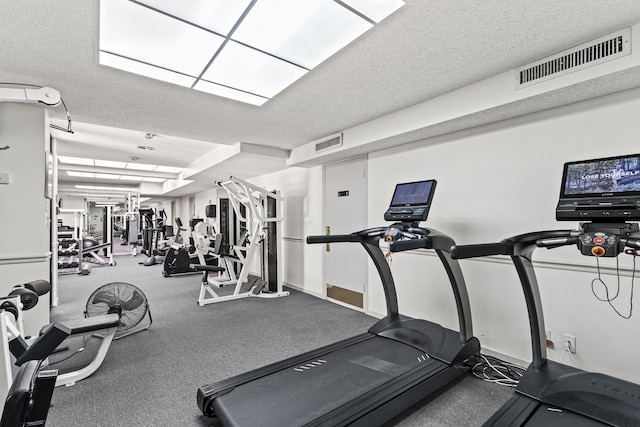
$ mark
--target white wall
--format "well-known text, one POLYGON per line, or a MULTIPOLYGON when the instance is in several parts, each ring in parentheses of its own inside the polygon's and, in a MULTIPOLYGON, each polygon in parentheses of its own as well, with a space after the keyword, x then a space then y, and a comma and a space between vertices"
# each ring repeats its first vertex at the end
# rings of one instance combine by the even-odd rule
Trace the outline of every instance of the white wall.
MULTIPOLYGON (((284 267, 284 284, 317 296, 322 296, 322 254, 320 245, 307 245, 305 240, 308 235, 322 233, 322 167, 308 168, 290 168, 286 170, 266 175, 249 180, 255 185, 271 190, 280 190, 283 198, 282 213, 283 219, 282 232, 284 267)), ((204 208, 210 201, 215 204, 219 204, 218 199, 226 196, 225 190, 215 189, 195 194, 196 206, 204 216, 204 208)), ((188 197, 181 199, 183 211, 187 213, 188 197)))
MULTIPOLYGON (((12 103, 0 103, 0 147, 9 146, 7 150, 0 151, 0 172, 10 174, 10 184, 0 185, 0 221, 3 231, 0 243, 0 296, 6 295, 14 285, 40 279, 50 280, 50 211, 47 213, 50 200, 45 197, 45 150, 50 148, 48 117, 46 110, 39 107, 12 103)), ((49 322, 49 304, 47 295, 35 308, 25 313, 25 334, 36 335, 41 327, 49 322)))
POLYGON ((322 245, 306 245, 306 239, 308 235, 322 234, 322 166, 308 169, 292 167, 286 170, 249 180, 254 184, 269 189, 280 190, 283 198, 282 214, 283 218, 282 231, 284 266, 284 284, 319 297, 323 297, 322 280, 322 245))
MULTIPOLYGON (((577 222, 555 222, 555 208, 559 192, 563 162, 639 152, 638 137, 640 129, 637 113, 640 109, 640 89, 568 107, 371 154, 369 158, 369 226, 383 225, 382 214, 387 207, 396 183, 435 178, 438 183, 429 219, 425 225, 450 234, 458 243, 494 242, 513 235, 536 230, 576 228, 577 222)), ((553 340, 559 343, 562 332, 577 336, 577 359, 588 369, 600 371, 638 382, 640 375, 635 368, 640 345, 633 337, 640 326, 640 313, 627 320, 619 318, 608 305, 599 301, 591 294, 590 283, 595 276, 595 258, 582 256, 572 247, 552 251, 538 250, 533 258, 549 267, 538 270, 547 330, 551 330, 553 340), (589 266, 570 271, 568 265, 589 266)), ((484 347, 515 358, 530 360, 530 344, 525 305, 514 268, 506 262, 490 260, 461 260, 469 290, 475 332, 484 347)), ((414 253, 394 254, 392 268, 397 284, 401 312, 439 322, 448 327, 457 328, 451 291, 437 257, 414 253)), ((384 313, 384 299, 375 270, 369 269, 370 291, 368 305, 372 312, 384 313)), ((622 311, 628 311, 630 277, 622 277, 624 293, 616 302, 622 311)), ((631 268, 630 256, 620 256, 621 267, 631 268)), ((548 352, 551 359, 559 359, 562 348, 548 352)), ((600 260, 603 266, 615 267, 615 260, 600 260)), ((604 279, 615 286, 615 275, 604 279)))

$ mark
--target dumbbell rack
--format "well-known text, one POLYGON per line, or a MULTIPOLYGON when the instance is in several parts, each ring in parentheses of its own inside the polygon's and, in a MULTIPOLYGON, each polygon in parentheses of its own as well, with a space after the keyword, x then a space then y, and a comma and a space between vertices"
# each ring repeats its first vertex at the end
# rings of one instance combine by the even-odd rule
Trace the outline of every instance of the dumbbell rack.
POLYGON ((58 274, 89 274, 87 273, 82 273, 89 270, 83 267, 83 252, 81 240, 65 238, 58 238, 58 274))

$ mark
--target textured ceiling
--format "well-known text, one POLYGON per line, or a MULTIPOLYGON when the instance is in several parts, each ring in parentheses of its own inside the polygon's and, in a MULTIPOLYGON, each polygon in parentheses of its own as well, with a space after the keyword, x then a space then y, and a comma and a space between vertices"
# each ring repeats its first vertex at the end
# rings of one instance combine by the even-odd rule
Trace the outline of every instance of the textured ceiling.
MULTIPOLYGON (((37 84, 53 87, 60 92, 79 131, 77 135, 63 139, 58 152, 65 155, 87 155, 98 146, 112 149, 113 157, 130 156, 137 144, 148 145, 142 134, 149 132, 161 135, 164 139, 150 140, 167 148, 148 155, 143 162, 185 166, 203 152, 220 144, 251 143, 290 149, 452 91, 640 21, 640 0, 541 0, 533 2, 524 0, 444 1, 407 0, 404 7, 261 107, 244 104, 97 65, 98 0, 0 0, 0 82, 37 84), (105 127, 125 129, 132 132, 111 131, 105 127)), ((585 84, 581 98, 599 96, 619 90, 613 81, 611 88, 596 87, 593 95, 585 84)), ((509 108, 492 110, 490 122, 509 117, 509 108)), ((64 120, 64 109, 57 108, 50 111, 52 117, 64 120)), ((625 87, 634 86, 635 75, 625 87)))

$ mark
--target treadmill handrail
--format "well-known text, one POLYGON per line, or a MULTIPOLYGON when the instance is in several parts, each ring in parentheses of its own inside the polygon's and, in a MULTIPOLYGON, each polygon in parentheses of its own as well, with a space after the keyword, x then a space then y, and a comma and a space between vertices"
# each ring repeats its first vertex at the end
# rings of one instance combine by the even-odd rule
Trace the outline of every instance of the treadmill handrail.
POLYGON ((387 228, 385 227, 377 227, 359 231, 345 235, 323 235, 307 236, 307 244, 342 242, 358 242, 362 245, 374 264, 380 277, 385 295, 387 310, 387 316, 390 318, 395 318, 399 315, 396 289, 392 274, 389 266, 382 252, 378 246, 378 240, 387 228))
MULTIPOLYGON (((451 248, 455 243, 451 237, 434 229, 413 227, 408 230, 416 237, 391 241, 388 249, 392 252, 397 252, 415 249, 433 249, 439 257, 448 276, 452 289, 458 315, 460 336, 460 343, 466 343, 473 335, 473 331, 470 304, 463 274, 457 260, 451 257, 451 248)), ((378 227, 363 230, 346 235, 330 235, 308 236, 307 243, 357 242, 362 244, 375 265, 382 282, 386 300, 388 317, 397 317, 399 312, 395 283, 389 266, 384 255, 377 244, 379 240, 389 228, 393 228, 395 224, 389 227, 378 227)))
POLYGON ((454 245, 451 249, 451 254, 454 259, 470 258, 497 255, 510 255, 520 279, 527 309, 531 333, 532 355, 532 365, 536 368, 541 368, 547 361, 546 346, 546 337, 543 312, 539 288, 536 276, 531 259, 533 251, 538 247, 537 243, 549 239, 567 239, 567 242, 580 232, 573 230, 549 230, 522 234, 507 238, 497 243, 462 245, 454 245))
POLYGON ((458 261, 451 256, 451 248, 455 245, 455 241, 449 236, 434 229, 421 229, 426 232, 419 234, 418 238, 398 240, 390 244, 390 251, 395 252, 420 248, 427 249, 433 249, 438 256, 448 276, 454 296, 458 317, 460 336, 460 342, 464 343, 473 336, 473 330, 470 304, 465 280, 460 267, 458 261))

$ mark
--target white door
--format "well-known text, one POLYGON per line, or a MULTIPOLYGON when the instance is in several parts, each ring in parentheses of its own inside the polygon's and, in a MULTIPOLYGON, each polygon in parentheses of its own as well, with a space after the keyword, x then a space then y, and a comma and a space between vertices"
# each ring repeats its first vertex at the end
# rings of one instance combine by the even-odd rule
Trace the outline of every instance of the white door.
MULTIPOLYGON (((329 234, 347 234, 367 228, 367 189, 366 158, 359 158, 353 160, 331 165, 325 167, 325 196, 324 211, 325 231, 329 234)), ((329 297, 363 308, 364 295, 367 281, 367 255, 363 247, 357 243, 335 243, 326 246, 324 260, 325 280, 329 297), (359 302, 355 302, 348 296, 352 293, 356 293, 355 297, 359 302), (347 295, 346 299, 341 298, 343 294, 347 295)))

